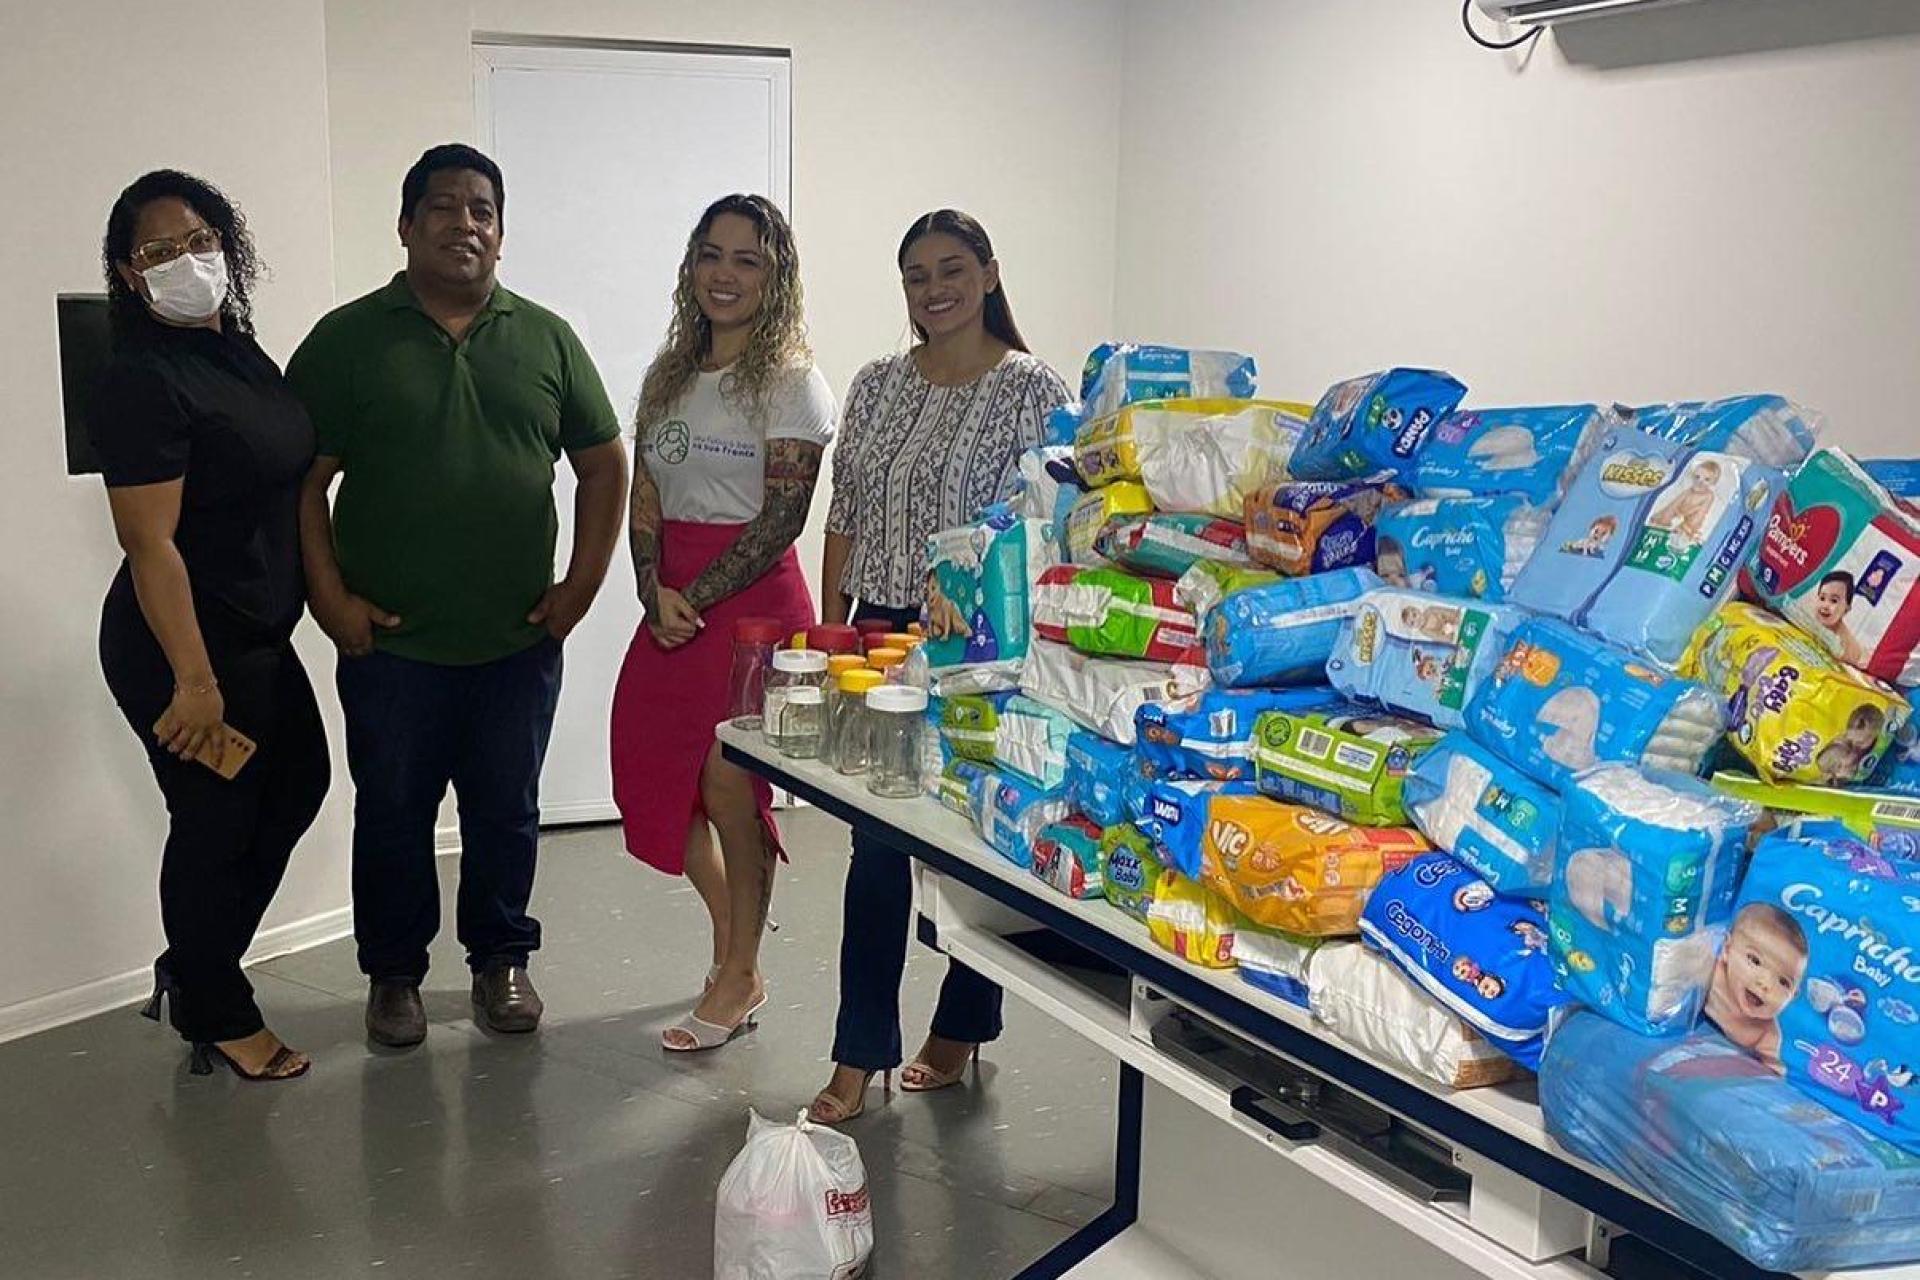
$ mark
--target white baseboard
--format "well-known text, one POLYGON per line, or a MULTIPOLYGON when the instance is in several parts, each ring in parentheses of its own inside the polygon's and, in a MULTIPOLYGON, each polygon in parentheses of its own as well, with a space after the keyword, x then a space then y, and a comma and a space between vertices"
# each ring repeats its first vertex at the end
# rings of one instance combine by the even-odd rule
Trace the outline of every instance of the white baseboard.
MULTIPOLYGON (((152 974, 149 966, 0 1007, 0 1043, 47 1030, 129 1005, 145 998, 151 992, 152 974)), ((261 931, 244 961, 253 964, 350 936, 352 929, 351 907, 343 907, 261 931)))

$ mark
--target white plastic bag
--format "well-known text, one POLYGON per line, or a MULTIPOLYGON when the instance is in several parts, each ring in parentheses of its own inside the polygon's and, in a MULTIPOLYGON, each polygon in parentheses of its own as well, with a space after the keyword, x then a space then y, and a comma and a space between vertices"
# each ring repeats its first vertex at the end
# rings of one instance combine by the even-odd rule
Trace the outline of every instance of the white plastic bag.
POLYGON ((873 1243, 872 1214, 863 1162, 853 1138, 808 1122, 804 1109, 791 1127, 751 1114, 746 1142, 721 1179, 716 1195, 714 1280, 851 1280, 864 1274, 873 1243))

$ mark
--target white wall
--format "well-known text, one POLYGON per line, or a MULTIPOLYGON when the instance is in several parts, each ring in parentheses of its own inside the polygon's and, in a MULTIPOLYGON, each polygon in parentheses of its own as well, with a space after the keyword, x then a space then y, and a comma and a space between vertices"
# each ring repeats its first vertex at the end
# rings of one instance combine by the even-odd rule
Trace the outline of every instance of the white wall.
MULTIPOLYGON (((101 290, 99 243, 113 196, 146 168, 171 164, 213 179, 244 207, 273 275, 256 298, 263 345, 280 360, 331 297, 323 19, 320 0, 249 6, 245 24, 233 21, 233 6, 202 0, 170 4, 156 23, 141 4, 67 0, 60 5, 10 5, 0 68, 0 146, 13 186, 0 254, 0 382, 8 412, 6 465, 0 468, 0 546, 0 855, 6 878, 0 901, 0 1037, 81 1007, 129 998, 127 976, 148 967, 161 944, 155 885, 166 819, 145 758, 103 685, 95 649, 99 603, 119 561, 99 480, 66 477, 55 341, 54 294, 101 290), (185 83, 159 70, 176 66, 209 76, 204 94, 168 92, 185 83)), ((268 923, 272 927, 337 911, 346 902, 344 793, 337 791, 295 860, 268 923)))
POLYGON ((1635 401, 1775 389, 1828 412, 1832 439, 1867 450, 1916 452, 1913 408, 1920 396, 1920 40, 1916 6, 1851 0, 1725 0, 1567 29, 1564 53, 1549 37, 1526 66, 1473 46, 1460 30, 1458 0, 1228 0, 1173 6, 1135 1, 1128 9, 1116 316, 1120 332, 1244 348, 1261 357, 1264 390, 1311 401, 1334 379, 1392 363, 1431 364, 1456 372, 1479 404, 1598 399, 1635 401), (1712 57, 1715 50, 1771 44, 1779 51, 1712 57), (1853 32, 1880 38, 1806 46, 1853 32))

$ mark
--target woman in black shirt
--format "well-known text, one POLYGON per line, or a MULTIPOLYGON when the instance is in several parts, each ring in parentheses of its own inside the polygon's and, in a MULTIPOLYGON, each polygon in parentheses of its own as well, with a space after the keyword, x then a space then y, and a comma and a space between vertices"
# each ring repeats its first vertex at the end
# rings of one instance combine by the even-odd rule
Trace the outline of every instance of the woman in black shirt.
POLYGON ((157 1019, 166 997, 175 1029, 194 1046, 193 1071, 204 1074, 219 1060, 247 1079, 284 1080, 305 1073, 311 1063, 267 1030, 240 962, 283 875, 291 850, 313 821, 329 784, 327 745, 314 694, 290 641, 306 600, 297 538, 297 494, 315 450, 313 429, 276 367, 254 340, 249 293, 259 266, 241 214, 215 188, 182 172, 155 171, 126 188, 111 211, 102 252, 114 331, 113 357, 90 413, 90 435, 107 485, 116 535, 127 557, 106 596, 100 635, 100 660, 111 692, 147 752, 171 819, 159 878, 166 951, 155 963, 155 995, 144 1012, 157 1019), (230 780, 221 773, 244 754, 229 728, 256 745, 230 780))

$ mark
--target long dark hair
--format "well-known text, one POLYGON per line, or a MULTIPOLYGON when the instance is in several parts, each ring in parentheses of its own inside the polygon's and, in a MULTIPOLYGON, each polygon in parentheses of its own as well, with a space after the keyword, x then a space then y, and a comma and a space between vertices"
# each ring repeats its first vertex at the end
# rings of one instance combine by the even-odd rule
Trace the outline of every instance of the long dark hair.
MULTIPOLYGON (((994 251, 986 230, 975 218, 959 210, 945 208, 928 213, 915 220, 902 239, 897 256, 898 265, 904 270, 906 257, 913 246, 926 235, 942 233, 955 237, 967 246, 983 267, 994 260, 994 251)), ((1014 319, 1003 281, 984 299, 983 322, 988 333, 1013 350, 1026 352, 1030 350, 1014 319)), ((927 340, 927 333, 915 322, 912 329, 921 341, 927 340)))
POLYGON ((102 245, 102 262, 108 298, 110 322, 116 341, 133 332, 146 317, 147 305, 139 293, 128 286, 116 268, 122 264, 131 265, 135 229, 141 210, 153 200, 170 197, 181 199, 220 235, 229 277, 227 296, 221 307, 222 325, 249 336, 254 332, 251 292, 263 268, 242 213, 219 189, 204 180, 176 170, 164 169, 146 173, 122 191, 111 209, 102 245))

